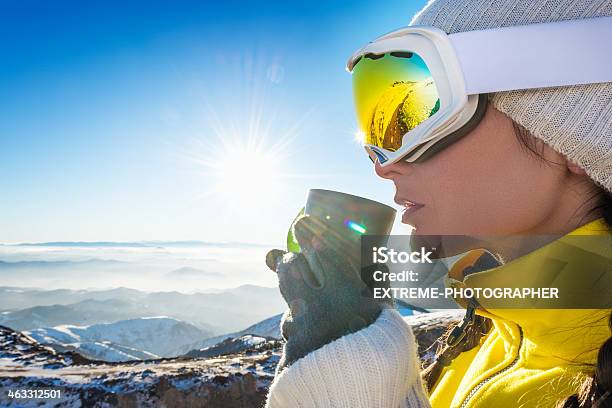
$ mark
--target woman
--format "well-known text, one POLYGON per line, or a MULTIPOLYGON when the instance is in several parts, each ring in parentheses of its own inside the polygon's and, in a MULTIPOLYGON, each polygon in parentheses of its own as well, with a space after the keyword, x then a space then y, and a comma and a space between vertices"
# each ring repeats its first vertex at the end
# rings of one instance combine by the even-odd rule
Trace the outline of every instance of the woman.
MULTIPOLYGON (((355 254, 340 251, 334 236, 314 217, 302 217, 294 228, 303 253, 298 255, 271 250, 267 263, 279 274, 280 288, 290 307, 281 326, 287 341, 268 400, 268 407, 556 407, 612 407, 612 346, 610 309, 488 309, 470 303, 465 323, 458 328, 461 340, 443 349, 434 364, 421 373, 412 332, 396 311, 373 299, 362 297, 363 283, 356 277, 355 254)), ((419 163, 400 161, 384 166, 377 159, 373 168, 380 177, 395 183, 395 201, 406 208, 401 222, 414 226, 418 234, 525 235, 609 235, 612 230, 612 83, 595 84, 492 93, 480 122, 465 135, 419 163)), ((612 15, 612 3, 608 0, 566 1, 556 0, 435 0, 417 15, 411 24, 435 26, 447 33, 612 15)), ((519 285, 540 272, 546 257, 563 259, 563 267, 553 283, 558 285, 584 273, 585 253, 558 240, 532 251, 506 247, 472 248, 449 272, 450 277, 467 287, 493 285, 499 280, 510 279, 519 285)), ((612 298, 609 276, 603 278, 593 294, 593 298, 612 298)), ((588 257, 610 261, 610 249, 604 246, 589 248, 588 257)))

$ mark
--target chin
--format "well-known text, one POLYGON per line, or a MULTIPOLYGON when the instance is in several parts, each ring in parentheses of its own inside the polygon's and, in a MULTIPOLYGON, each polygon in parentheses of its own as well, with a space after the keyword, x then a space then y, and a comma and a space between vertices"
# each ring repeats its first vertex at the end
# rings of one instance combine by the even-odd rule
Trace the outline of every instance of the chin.
POLYGON ((414 229, 413 234, 420 235, 450 236, 451 235, 471 235, 469 227, 460 228, 462 227, 446 224, 430 223, 423 221, 417 223, 411 224, 414 229))
POLYGON ((439 235, 443 234, 438 226, 432 224, 426 221, 421 221, 419 222, 409 222, 405 223, 413 228, 412 234, 421 235, 439 235))

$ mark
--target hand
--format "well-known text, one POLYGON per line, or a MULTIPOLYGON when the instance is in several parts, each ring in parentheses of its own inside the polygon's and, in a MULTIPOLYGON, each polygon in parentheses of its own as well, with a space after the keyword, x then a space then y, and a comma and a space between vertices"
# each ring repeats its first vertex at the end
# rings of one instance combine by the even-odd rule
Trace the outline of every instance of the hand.
POLYGON ((281 332, 286 341, 283 354, 277 370, 281 370, 307 354, 347 334, 357 331, 375 321, 385 304, 373 299, 371 289, 366 282, 371 282, 372 268, 361 268, 359 241, 344 238, 342 234, 327 227, 325 223, 313 216, 303 215, 294 223, 294 234, 301 248, 301 253, 296 254, 275 249, 270 251, 266 257, 266 264, 278 274, 280 291, 290 309, 284 314, 281 324, 281 332))

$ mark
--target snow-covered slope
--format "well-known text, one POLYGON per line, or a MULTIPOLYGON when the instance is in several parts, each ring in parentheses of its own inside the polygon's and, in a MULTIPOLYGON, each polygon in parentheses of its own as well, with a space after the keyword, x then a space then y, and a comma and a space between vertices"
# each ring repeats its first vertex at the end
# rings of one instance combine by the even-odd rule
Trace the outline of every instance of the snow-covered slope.
POLYGON ((33 330, 25 333, 41 343, 52 346, 58 350, 71 350, 92 358, 108 361, 124 361, 138 359, 149 359, 170 356, 176 348, 193 342, 206 335, 203 331, 192 325, 173 318, 165 317, 148 317, 120 321, 113 323, 84 326, 64 325, 33 330))
POLYGON ((204 349, 211 347, 228 339, 236 339, 251 335, 249 336, 261 337, 271 339, 281 339, 280 326, 280 321, 283 314, 278 314, 252 325, 241 331, 213 337, 179 347, 174 350, 173 354, 180 355, 189 353, 204 349))
POLYGON ((62 343, 47 343, 55 350, 59 352, 73 351, 82 355, 88 358, 98 360, 110 362, 120 362, 138 360, 158 359, 160 356, 149 352, 130 347, 125 346, 107 341, 100 342, 62 343))
MULTIPOLYGON (((177 358, 121 363, 109 363, 88 360, 76 353, 59 353, 49 347, 43 346, 30 337, 0 325, 0 389, 9 390, 43 388, 61 389, 61 398, 52 400, 30 399, 11 399, 6 392, 0 393, 0 407, 15 408, 35 408, 46 407, 79 408, 83 407, 106 408, 120 405, 126 408, 174 408, 191 407, 232 408, 259 407, 264 405, 268 388, 272 381, 281 351, 281 341, 266 341, 256 336, 241 336, 216 345, 215 355, 224 348, 232 354, 211 358, 177 358), (230 350, 235 346, 247 346, 248 350, 239 351, 235 354, 230 350)), ((423 361, 430 361, 429 350, 433 340, 461 317, 461 312, 438 312, 404 318, 413 328, 419 347, 420 356, 423 361)))
POLYGON ((185 355, 185 357, 189 357, 202 358, 219 356, 236 353, 240 353, 259 352, 275 348, 278 348, 281 342, 277 340, 258 336, 249 335, 233 338, 229 337, 222 341, 212 346, 205 348, 192 350, 185 355))
POLYGON ((177 408, 190 407, 233 408, 260 407, 264 405, 266 395, 280 357, 280 342, 274 348, 256 352, 233 354, 212 359, 165 359, 136 362, 109 363, 88 360, 75 353, 60 353, 38 343, 30 337, 0 325, 0 390, 7 390, 0 393, 0 408, 84 408, 106 408, 120 406, 124 408, 177 408), (47 399, 39 398, 11 397, 8 391, 34 389, 47 388, 60 391, 57 398, 47 399))

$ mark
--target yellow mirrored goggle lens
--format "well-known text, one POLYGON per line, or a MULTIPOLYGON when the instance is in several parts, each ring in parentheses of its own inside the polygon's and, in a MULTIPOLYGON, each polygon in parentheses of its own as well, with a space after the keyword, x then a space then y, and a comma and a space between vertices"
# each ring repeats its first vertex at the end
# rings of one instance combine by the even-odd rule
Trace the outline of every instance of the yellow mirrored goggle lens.
POLYGON ((403 137, 411 130, 437 112, 440 106, 439 95, 429 69, 421 57, 411 52, 392 52, 382 55, 367 54, 359 59, 352 71, 354 97, 359 127, 364 136, 363 143, 373 145, 391 151, 401 148, 403 137))

